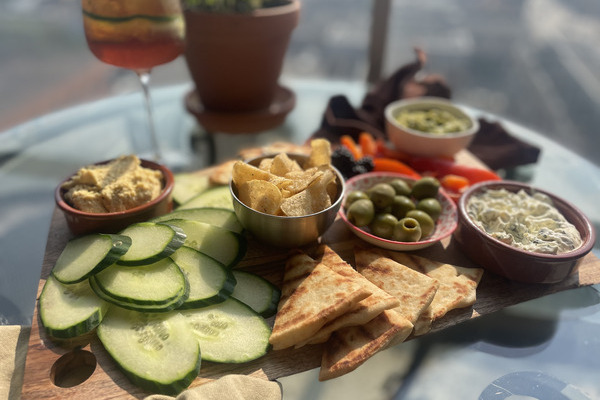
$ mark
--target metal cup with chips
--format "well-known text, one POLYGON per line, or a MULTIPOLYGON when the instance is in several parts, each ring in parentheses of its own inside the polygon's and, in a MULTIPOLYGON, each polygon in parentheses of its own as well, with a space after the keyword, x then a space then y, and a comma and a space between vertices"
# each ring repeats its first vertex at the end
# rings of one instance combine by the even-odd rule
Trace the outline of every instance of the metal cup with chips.
POLYGON ((283 153, 261 156, 245 162, 241 161, 235 164, 230 185, 236 215, 244 227, 259 240, 267 244, 288 248, 302 246, 314 241, 328 229, 335 219, 344 194, 344 181, 342 175, 330 164, 329 147, 321 142, 312 144, 312 151, 310 155, 293 154, 283 153))

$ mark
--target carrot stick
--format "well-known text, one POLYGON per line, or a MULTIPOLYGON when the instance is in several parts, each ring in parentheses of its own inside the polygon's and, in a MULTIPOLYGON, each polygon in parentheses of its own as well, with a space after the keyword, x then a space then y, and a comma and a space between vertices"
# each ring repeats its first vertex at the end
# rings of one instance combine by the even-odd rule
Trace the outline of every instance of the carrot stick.
POLYGON ((376 155, 377 151, 377 144, 374 137, 368 132, 361 132, 359 135, 359 145, 361 149, 363 156, 370 156, 372 157, 376 155))
POLYGON ((421 178, 420 174, 416 172, 413 168, 402 162, 394 159, 377 157, 373 159, 374 165, 374 171, 379 172, 394 172, 403 174, 417 179, 421 178))
POLYGON ((340 144, 348 149, 354 158, 355 160, 359 160, 363 157, 362 151, 358 145, 350 135, 342 135, 342 137, 340 137, 340 144))
POLYGON ((353 156, 355 160, 358 160, 363 157, 363 156, 362 152, 360 148, 351 136, 347 135, 342 135, 340 138, 340 144, 345 147, 350 151, 353 156))
POLYGON ((440 183, 445 189, 450 191, 459 192, 470 185, 470 181, 465 177, 453 174, 449 174, 440 178, 440 183))

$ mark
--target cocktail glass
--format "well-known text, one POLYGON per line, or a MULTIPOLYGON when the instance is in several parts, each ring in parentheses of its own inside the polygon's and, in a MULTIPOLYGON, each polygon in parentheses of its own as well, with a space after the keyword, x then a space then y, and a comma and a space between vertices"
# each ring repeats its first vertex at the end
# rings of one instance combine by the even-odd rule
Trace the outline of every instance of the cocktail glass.
POLYGON ((151 71, 156 66, 170 62, 182 54, 184 47, 184 23, 179 0, 82 0, 83 23, 88 47, 98 59, 108 64, 132 70, 137 74, 142 87, 147 115, 154 160, 161 162, 162 156, 155 128, 149 87, 151 71))

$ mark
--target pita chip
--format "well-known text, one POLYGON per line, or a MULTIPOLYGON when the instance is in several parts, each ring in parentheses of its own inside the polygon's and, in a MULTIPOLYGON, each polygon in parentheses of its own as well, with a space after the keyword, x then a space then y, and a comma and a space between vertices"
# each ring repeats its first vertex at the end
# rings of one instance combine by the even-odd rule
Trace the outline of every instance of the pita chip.
POLYGON ((246 148, 242 149, 238 154, 240 158, 245 160, 265 155, 269 155, 281 153, 291 153, 306 154, 308 155, 311 149, 308 145, 299 145, 289 142, 275 142, 262 147, 258 147, 246 148))
POLYGON ((323 343, 330 337, 332 332, 341 328, 349 326, 362 325, 368 322, 384 311, 399 306, 400 303, 398 299, 377 287, 358 272, 327 245, 321 245, 318 252, 322 254, 320 261, 336 272, 362 285, 372 294, 359 302, 353 309, 323 326, 316 335, 309 340, 308 344, 323 343))
POLYGON ((419 256, 409 254, 389 251, 388 255, 395 261, 439 281, 440 285, 436 293, 432 302, 428 308, 419 318, 415 325, 414 335, 420 335, 426 333, 430 330, 432 322, 444 316, 448 311, 473 305, 476 300, 476 290, 483 274, 483 269, 479 268, 468 268, 435 261, 419 256))
POLYGON ((297 252, 289 257, 286 262, 283 279, 280 298, 278 305, 278 311, 282 307, 290 296, 304 280, 314 269, 318 263, 304 252, 297 252))
POLYGON ((413 326, 410 322, 392 310, 386 310, 364 325, 347 327, 333 333, 331 337, 327 342, 324 349, 319 376, 320 381, 326 380, 341 376, 356 369, 380 350, 389 345, 391 341, 400 342, 407 338, 412 330, 413 326))
POLYGON ((233 166, 237 160, 230 160, 222 163, 213 169, 209 177, 211 183, 218 185, 228 185, 232 177, 233 166))
POLYGON ((400 306, 393 309, 414 324, 415 324, 420 315, 429 307, 439 286, 438 281, 401 264, 387 257, 385 253, 379 249, 358 247, 354 249, 357 269, 361 274, 381 289, 394 296, 400 301, 400 306))
POLYGON ((275 350, 287 348, 306 341, 316 333, 322 326, 353 308, 359 301, 370 295, 369 291, 359 284, 338 274, 322 263, 318 263, 311 272, 284 301, 277 313, 269 341, 275 350))

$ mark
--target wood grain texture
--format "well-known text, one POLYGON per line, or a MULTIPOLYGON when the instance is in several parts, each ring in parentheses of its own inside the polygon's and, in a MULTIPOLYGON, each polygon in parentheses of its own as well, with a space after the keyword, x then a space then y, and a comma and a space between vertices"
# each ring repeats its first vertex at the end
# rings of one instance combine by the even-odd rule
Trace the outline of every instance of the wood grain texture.
MULTIPOLYGON (((94 334, 77 341, 58 343, 51 341, 40 324, 36 301, 25 369, 22 399, 79 399, 92 398, 115 399, 140 399, 150 394, 131 384, 108 355, 94 334), (95 370, 87 380, 73 387, 63 388, 54 384, 61 369, 56 360, 78 348, 91 352, 96 358, 95 370)), ((477 291, 477 300, 473 307, 451 311, 443 318, 433 323, 432 332, 439 331, 470 319, 495 312, 509 306, 550 294, 583 286, 600 283, 600 261, 592 253, 582 259, 577 273, 560 283, 549 285, 535 285, 512 282, 490 273, 485 273, 477 291)), ((244 364, 222 364, 203 362, 199 376, 190 386, 197 386, 230 373, 250 375, 271 380, 309 370, 320 366, 322 348, 318 344, 295 349, 272 351, 260 359, 244 364)), ((283 267, 289 251, 263 245, 249 238, 248 252, 237 268, 256 272, 277 285, 281 284, 283 267)), ((63 216, 59 210, 55 210, 51 223, 38 291, 38 297, 55 261, 71 236, 63 216)), ((320 240, 328 244, 348 262, 354 266, 353 248, 359 241, 345 226, 339 218, 320 240)), ((415 253, 433 259, 463 266, 475 266, 462 255, 450 238, 440 243, 415 253)), ((467 164, 476 164, 477 160, 464 153, 460 159, 467 164)), ((314 248, 305 249, 310 253, 314 248)))

